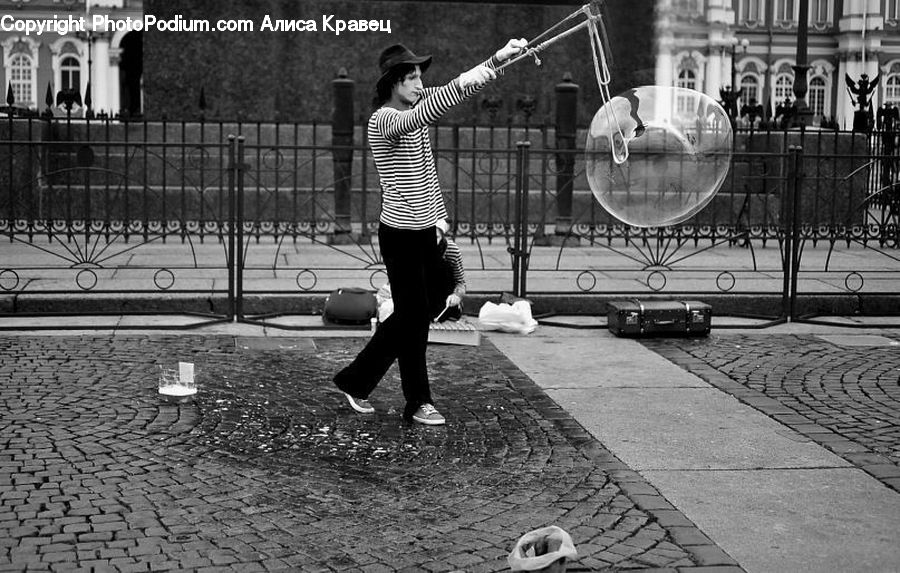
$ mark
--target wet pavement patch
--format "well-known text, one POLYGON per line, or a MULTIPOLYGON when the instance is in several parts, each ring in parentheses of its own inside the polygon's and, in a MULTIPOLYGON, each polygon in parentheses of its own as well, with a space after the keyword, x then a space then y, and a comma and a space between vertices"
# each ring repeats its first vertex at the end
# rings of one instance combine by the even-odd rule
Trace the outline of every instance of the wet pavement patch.
POLYGON ((307 337, 286 338, 276 337, 235 337, 235 347, 240 350, 280 350, 304 352, 315 352, 316 348, 314 340, 307 337))
POLYGON ((254 348, 256 342, 228 337, 154 337, 11 337, 0 340, 0 409, 0 540, 0 567, 54 562, 119 570, 220 568, 235 571, 284 568, 303 571, 422 570, 506 571, 506 554, 524 532, 554 523, 572 534, 580 555, 570 570, 649 569, 733 564, 732 560, 593 438, 487 341, 479 347, 430 346, 429 367, 437 408, 449 419, 445 427, 412 426, 401 420, 402 394, 395 368, 371 396, 375 415, 356 414, 331 384, 331 376, 362 348, 363 339, 317 338, 304 348, 254 348), (154 367, 161 361, 189 361, 196 364, 198 392, 192 403, 171 405, 158 402, 154 367))

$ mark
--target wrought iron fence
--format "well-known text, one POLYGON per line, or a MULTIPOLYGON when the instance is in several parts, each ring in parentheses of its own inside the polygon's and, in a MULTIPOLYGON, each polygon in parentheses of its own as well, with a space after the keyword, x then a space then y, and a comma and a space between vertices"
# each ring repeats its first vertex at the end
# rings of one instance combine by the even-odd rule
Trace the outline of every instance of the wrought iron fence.
MULTIPOLYGON (((351 144, 336 145, 329 125, 202 122, 123 122, 107 119, 7 118, 0 123, 0 231, 19 251, 0 262, 0 294, 16 297, 16 311, 42 309, 40 296, 32 307, 22 295, 76 294, 97 303, 83 307, 103 310, 112 296, 152 295, 169 299, 175 307, 225 319, 244 314, 243 303, 258 296, 327 291, 351 280, 375 285, 383 276, 375 238, 379 208, 378 178, 360 125, 351 144)), ((848 248, 874 250, 892 266, 898 259, 898 153, 896 135, 816 131, 738 131, 730 173, 713 202, 684 224, 657 229, 632 228, 616 220, 595 201, 586 178, 582 130, 565 146, 549 124, 511 125, 483 127, 436 126, 432 132, 438 171, 457 241, 467 247, 467 268, 476 291, 500 291, 528 276, 529 292, 633 294, 724 293, 753 292, 790 293, 783 280, 786 260, 821 244, 827 245, 823 262, 809 255, 796 261, 799 277, 839 272, 837 292, 858 293, 880 283, 859 270, 834 270, 848 248), (730 269, 718 264, 709 255, 725 249, 743 263, 730 269), (790 167, 796 148, 801 148, 796 178, 790 167), (795 234, 797 251, 786 252, 787 237, 795 234), (525 160, 516 144, 530 141, 525 160), (519 202, 526 187, 527 211, 519 202)))

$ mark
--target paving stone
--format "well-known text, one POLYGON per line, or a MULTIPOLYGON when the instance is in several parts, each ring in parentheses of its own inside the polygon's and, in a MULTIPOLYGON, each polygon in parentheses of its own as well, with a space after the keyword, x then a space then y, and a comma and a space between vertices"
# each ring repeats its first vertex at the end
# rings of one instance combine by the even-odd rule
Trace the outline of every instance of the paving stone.
POLYGON ((700 564, 698 549, 712 555, 717 548, 636 473, 611 454, 487 341, 479 347, 430 346, 429 365, 437 405, 448 418, 447 426, 429 429, 401 421, 402 401, 397 368, 392 369, 370 399, 378 411, 370 416, 357 415, 331 386, 330 377, 355 356, 363 340, 316 338, 311 345, 236 345, 233 337, 188 335, 144 337, 0 337, 0 360, 12 381, 0 388, 0 408, 15 415, 0 428, 0 530, 10 537, 9 561, 23 569, 45 557, 83 569, 127 571, 425 571, 506 571, 509 550, 524 532, 553 523, 573 533, 577 544, 588 548, 585 564, 626 569, 670 568, 700 564), (172 405, 158 401, 155 364, 178 359, 194 362, 200 391, 192 402, 172 405))
MULTIPOLYGON (((900 345, 873 346, 871 337, 852 335, 833 337, 810 335, 736 335, 696 339, 655 339, 643 341, 645 345, 670 360, 828 449, 897 491, 900 474, 900 393, 898 389, 898 372, 900 368, 900 345), (831 343, 838 339, 842 342, 853 341, 861 343, 843 347, 831 343), (741 393, 733 392, 734 387, 744 389, 741 393)), ((900 331, 888 331, 886 339, 897 340, 900 331)))

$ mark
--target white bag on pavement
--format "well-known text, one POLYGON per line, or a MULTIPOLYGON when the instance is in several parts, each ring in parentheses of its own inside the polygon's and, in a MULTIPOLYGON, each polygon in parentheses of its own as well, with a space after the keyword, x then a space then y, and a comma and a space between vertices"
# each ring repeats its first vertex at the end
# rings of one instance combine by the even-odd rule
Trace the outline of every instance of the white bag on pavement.
POLYGON ((562 572, 566 571, 566 560, 577 557, 577 551, 569 534, 564 530, 556 526, 549 526, 528 532, 521 537, 507 559, 512 571, 523 571, 562 572))
POLYGON ((481 307, 478 318, 483 330, 493 330, 521 334, 529 334, 536 329, 538 322, 532 318, 530 303, 524 300, 519 300, 510 305, 505 303, 497 304, 488 301, 481 307))

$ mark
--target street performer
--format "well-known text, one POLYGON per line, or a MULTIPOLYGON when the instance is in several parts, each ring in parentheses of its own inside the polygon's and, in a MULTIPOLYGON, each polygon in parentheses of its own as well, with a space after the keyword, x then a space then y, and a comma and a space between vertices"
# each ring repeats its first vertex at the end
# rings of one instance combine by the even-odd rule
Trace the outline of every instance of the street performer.
POLYGON ((404 419, 427 425, 443 425, 446 419, 435 409, 427 372, 425 354, 433 301, 429 301, 429 287, 440 273, 441 260, 436 225, 447 217, 427 128, 451 108, 475 94, 488 82, 495 79, 499 65, 527 48, 525 39, 511 39, 487 61, 465 72, 442 87, 423 87, 422 76, 432 64, 432 56, 418 56, 402 44, 391 45, 382 52, 379 59, 380 77, 376 85, 376 109, 368 121, 367 132, 382 191, 382 206, 378 235, 381 254, 391 286, 394 311, 378 328, 365 347, 352 362, 335 376, 334 383, 346 396, 352 408, 361 413, 373 413, 374 409, 367 399, 396 359, 398 363, 405 402, 404 419))

